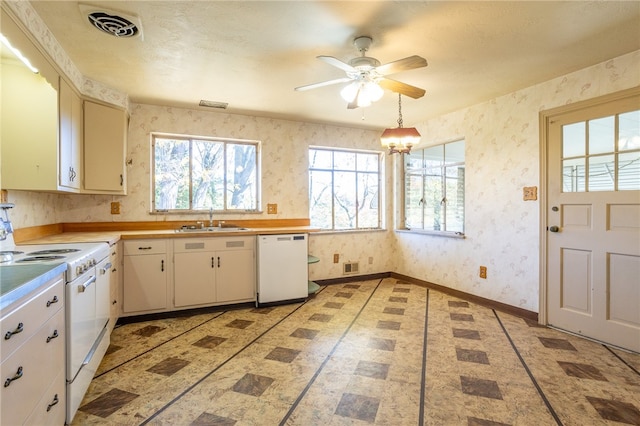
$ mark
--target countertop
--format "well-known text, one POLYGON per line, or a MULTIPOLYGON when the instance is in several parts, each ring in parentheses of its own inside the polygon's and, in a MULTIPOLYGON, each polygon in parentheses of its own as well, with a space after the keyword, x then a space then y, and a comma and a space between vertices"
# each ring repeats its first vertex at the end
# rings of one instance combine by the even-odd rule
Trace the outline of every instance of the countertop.
POLYGON ((257 228, 250 228, 240 231, 208 231, 204 230, 200 232, 193 231, 187 232, 177 232, 174 230, 138 230, 116 231, 82 232, 66 232, 26 241, 19 244, 41 244, 64 243, 106 242, 112 245, 120 240, 141 239, 174 238, 193 238, 225 236, 269 235, 276 234, 311 233, 319 230, 309 226, 301 226, 299 227, 279 227, 257 228))
POLYGON ((0 311, 4 311, 15 303, 32 293, 52 279, 66 271, 66 263, 39 263, 41 264, 19 265, 10 265, 0 266, 0 311))

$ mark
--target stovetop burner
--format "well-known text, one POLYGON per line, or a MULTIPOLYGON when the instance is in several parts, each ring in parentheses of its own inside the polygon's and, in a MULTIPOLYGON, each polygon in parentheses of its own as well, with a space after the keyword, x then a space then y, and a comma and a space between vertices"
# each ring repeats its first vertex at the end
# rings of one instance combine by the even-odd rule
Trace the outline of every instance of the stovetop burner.
POLYGON ((49 249, 36 251, 29 253, 27 253, 27 255, 32 256, 38 256, 44 254, 55 254, 74 253, 81 250, 80 249, 68 248, 63 248, 59 249, 49 249))
POLYGON ((53 260, 64 259, 65 257, 66 256, 54 255, 49 255, 45 256, 39 256, 27 257, 20 259, 16 260, 16 262, 28 262, 45 261, 49 261, 53 260))

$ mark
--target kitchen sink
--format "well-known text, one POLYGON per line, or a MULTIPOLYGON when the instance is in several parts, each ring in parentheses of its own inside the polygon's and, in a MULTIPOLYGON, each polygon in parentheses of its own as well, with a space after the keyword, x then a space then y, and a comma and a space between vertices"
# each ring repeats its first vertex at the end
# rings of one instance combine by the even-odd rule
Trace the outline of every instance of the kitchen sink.
POLYGON ((202 228, 192 227, 181 227, 174 232, 183 233, 193 233, 216 232, 232 232, 247 231, 249 228, 239 227, 234 227, 227 226, 223 227, 206 227, 202 228))

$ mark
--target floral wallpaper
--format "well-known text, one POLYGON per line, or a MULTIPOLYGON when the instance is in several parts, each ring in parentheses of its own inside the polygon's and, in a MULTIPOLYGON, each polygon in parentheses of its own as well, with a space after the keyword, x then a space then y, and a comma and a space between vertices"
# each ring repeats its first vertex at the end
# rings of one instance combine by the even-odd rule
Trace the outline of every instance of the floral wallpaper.
MULTIPOLYGON (((640 50, 593 66, 465 109, 413 124, 423 136, 422 145, 426 146, 461 138, 466 140, 466 204, 465 239, 456 239, 389 230, 385 231, 319 234, 310 237, 310 252, 320 258, 320 263, 309 265, 310 279, 342 278, 342 261, 359 261, 361 274, 392 271, 532 311, 538 311, 540 251, 540 201, 523 201, 522 192, 525 186, 540 187, 540 141, 538 117, 540 111, 640 85, 640 50), (487 280, 477 277, 480 264, 488 267, 487 280), (333 264, 333 254, 340 254, 340 263, 333 264)), ((262 204, 278 203, 278 215, 263 215, 258 218, 300 218, 308 216, 307 146, 316 145, 379 150, 379 134, 375 131, 207 111, 138 104, 130 104, 131 118, 128 139, 128 196, 116 196, 40 193, 9 190, 9 200, 17 205, 10 213, 16 228, 63 222, 180 220, 180 215, 150 215, 150 132, 189 134, 260 140, 262 145, 262 204), (122 215, 110 215, 110 201, 121 201, 122 215)), ((81 77, 66 56, 46 33, 27 2, 7 2, 52 56, 85 94, 122 106, 128 104, 127 97, 81 77)), ((394 196, 401 187, 398 179, 399 163, 395 157, 386 157, 385 217, 390 230, 397 221, 399 206, 394 196)), ((230 215, 224 219, 239 219, 245 215, 230 215)))

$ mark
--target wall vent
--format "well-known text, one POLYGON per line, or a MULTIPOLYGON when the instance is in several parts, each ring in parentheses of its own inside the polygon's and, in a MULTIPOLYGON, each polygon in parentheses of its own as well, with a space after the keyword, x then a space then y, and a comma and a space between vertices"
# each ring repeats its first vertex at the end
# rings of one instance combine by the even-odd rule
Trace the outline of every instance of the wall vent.
POLYGON ((359 272, 359 263, 357 262, 346 262, 348 263, 343 263, 343 273, 344 275, 351 274, 355 274, 359 272))

